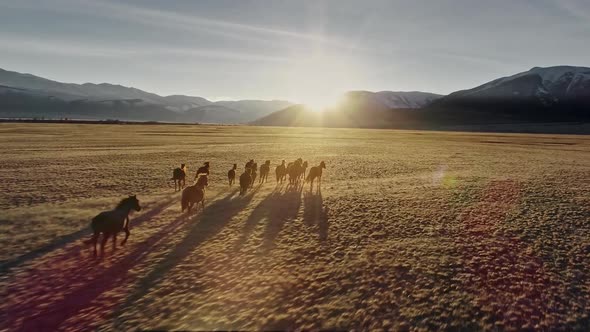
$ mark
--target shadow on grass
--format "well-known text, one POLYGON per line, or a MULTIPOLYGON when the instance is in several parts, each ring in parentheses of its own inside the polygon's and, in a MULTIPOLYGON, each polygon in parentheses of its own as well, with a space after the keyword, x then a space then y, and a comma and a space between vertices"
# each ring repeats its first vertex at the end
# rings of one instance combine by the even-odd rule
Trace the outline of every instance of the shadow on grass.
MULTIPOLYGON (((90 227, 86 227, 75 232, 56 238, 48 244, 39 248, 4 262, 0 266, 0 274, 4 274, 8 272, 12 269, 50 252, 82 238, 85 236, 90 236, 91 232, 90 227)), ((171 195, 164 201, 155 205, 152 209, 136 218, 132 218, 131 225, 132 228, 140 225, 144 222, 154 217, 159 214, 175 201, 177 199, 175 195, 171 195)))
POLYGON ((301 205, 301 197, 302 187, 293 185, 284 186, 280 184, 254 208, 245 223, 240 237, 236 242, 234 246, 234 250, 240 250, 261 221, 268 220, 264 231, 262 249, 270 249, 274 244, 275 239, 280 232, 285 222, 296 217, 301 205))
MULTIPOLYGON (((53 291, 65 294, 52 300, 37 291, 33 294, 29 294, 27 301, 15 303, 5 312, 7 319, 1 322, 0 329, 31 331, 48 330, 56 330, 66 321, 88 307, 98 306, 95 311, 104 316, 110 316, 111 311, 116 307, 116 303, 104 302, 97 304, 95 300, 105 293, 120 285, 133 283, 129 276, 129 271, 144 259, 160 243, 176 233, 182 227, 191 227, 186 238, 150 273, 138 283, 137 291, 131 295, 126 303, 132 303, 134 299, 140 298, 152 287, 177 263, 207 238, 219 232, 229 219, 250 201, 254 192, 244 197, 231 198, 238 192, 234 190, 224 198, 219 199, 206 208, 204 212, 196 215, 187 220, 186 213, 180 216, 144 241, 139 244, 128 254, 108 267, 103 269, 97 260, 83 260, 73 269, 64 260, 79 260, 79 256, 71 250, 62 257, 58 257, 47 263, 50 269, 35 270, 21 282, 26 284, 31 283, 30 287, 22 284, 18 289, 36 289, 36 284, 43 280, 45 292, 53 291), (81 280, 88 280, 82 285, 71 291, 69 285, 76 284, 81 280)), ((141 216, 141 223, 158 214, 169 205, 169 201, 141 216)), ((87 329, 97 318, 88 315, 80 318, 77 327, 87 329)))
MULTIPOLYGON (((184 238, 142 279, 135 283, 134 290, 131 294, 119 308, 114 315, 115 319, 119 316, 117 312, 123 312, 127 307, 131 306, 148 293, 163 280, 167 273, 188 256, 201 244, 218 233, 228 224, 230 220, 248 205, 257 191, 259 186, 243 196, 237 196, 238 189, 236 189, 226 196, 205 207, 203 212, 191 217, 187 221, 185 216, 178 217, 181 220, 185 220, 188 230, 184 238)), ((115 320, 116 329, 122 322, 115 320)))
POLYGON ((304 192, 304 223, 309 226, 318 225, 319 241, 322 242, 328 239, 329 228, 328 208, 324 206, 320 187, 317 187, 317 191, 314 193, 311 189, 304 192))

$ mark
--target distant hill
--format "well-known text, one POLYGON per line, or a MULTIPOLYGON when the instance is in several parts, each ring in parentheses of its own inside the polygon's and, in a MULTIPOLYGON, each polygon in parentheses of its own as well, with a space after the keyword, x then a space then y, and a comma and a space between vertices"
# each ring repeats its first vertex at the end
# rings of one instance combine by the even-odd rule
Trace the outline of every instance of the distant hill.
POLYGON ((407 123, 407 117, 418 111, 419 107, 425 106, 442 96, 423 92, 398 92, 384 91, 380 92, 358 91, 352 91, 345 94, 343 100, 339 105, 320 112, 315 111, 303 105, 294 105, 254 121, 253 124, 258 125, 281 126, 310 126, 339 127, 380 128, 390 128, 396 124, 407 123))
POLYGON ((506 124, 590 122, 590 68, 566 66, 544 68, 536 67, 528 71, 497 79, 474 88, 455 92, 446 96, 417 92, 380 92, 354 91, 347 94, 346 101, 337 107, 325 111, 320 117, 312 111, 302 106, 292 106, 252 122, 257 125, 286 126, 366 127, 375 128, 395 128, 440 129, 461 126, 473 126, 477 128, 488 125, 506 124))
POLYGON ((421 108, 444 96, 438 94, 416 91, 405 92, 401 91, 382 91, 378 92, 362 91, 350 91, 345 94, 346 99, 350 100, 353 99, 363 99, 367 102, 376 103, 391 109, 410 109, 421 108))
POLYGON ((213 102, 201 97, 179 95, 163 96, 130 87, 105 83, 98 84, 90 83, 78 84, 57 82, 36 76, 0 69, 0 117, 37 117, 95 119, 113 119, 147 121, 167 121, 221 123, 246 123, 293 104, 285 101, 246 100, 213 102))

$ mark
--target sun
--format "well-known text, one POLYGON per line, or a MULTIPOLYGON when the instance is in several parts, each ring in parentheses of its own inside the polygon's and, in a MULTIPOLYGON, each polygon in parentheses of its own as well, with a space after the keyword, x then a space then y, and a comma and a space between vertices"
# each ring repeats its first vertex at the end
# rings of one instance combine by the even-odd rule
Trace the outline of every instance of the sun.
POLYGON ((334 95, 328 94, 320 96, 311 96, 307 98, 302 103, 312 110, 316 112, 322 112, 330 108, 337 106, 342 98, 342 94, 334 95))
POLYGON ((351 60, 341 55, 334 55, 317 54, 313 55, 302 55, 294 57, 294 61, 287 72, 286 81, 290 91, 290 99, 303 104, 315 111, 320 112, 335 106, 340 102, 344 93, 349 90, 350 82, 354 82, 357 77, 358 70, 351 60))

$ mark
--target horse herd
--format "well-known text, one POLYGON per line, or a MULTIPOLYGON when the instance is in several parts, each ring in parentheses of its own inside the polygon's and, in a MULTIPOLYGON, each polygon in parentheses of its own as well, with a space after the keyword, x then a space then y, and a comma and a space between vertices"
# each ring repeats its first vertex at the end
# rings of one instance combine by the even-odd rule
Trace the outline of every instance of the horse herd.
MULTIPOLYGON (((97 257, 97 246, 99 235, 103 234, 101 242, 101 255, 103 255, 105 245, 110 237, 112 237, 113 249, 116 249, 116 237, 119 232, 125 231, 125 237, 120 245, 124 245, 130 235, 129 226, 129 214, 131 210, 140 211, 139 199, 134 195, 124 199, 112 210, 102 212, 93 218, 91 224, 94 236, 85 243, 94 243, 94 256, 97 257)), ((187 169, 185 163, 173 170, 172 180, 174 181, 175 191, 182 190, 181 201, 181 212, 187 210, 189 214, 193 206, 200 204, 203 210, 205 206, 205 189, 208 185, 208 180, 210 164, 206 161, 197 171, 194 179, 195 183, 185 188, 187 169)), ((323 160, 319 165, 310 168, 307 172, 308 162, 300 158, 287 164, 284 159, 275 169, 276 181, 277 185, 288 180, 290 185, 298 186, 303 180, 310 183, 310 191, 313 186, 314 180, 318 180, 318 189, 321 183, 322 170, 327 168, 323 160)), ((271 161, 267 160, 259 167, 253 159, 246 163, 243 173, 239 176, 240 195, 244 195, 247 191, 253 187, 257 178, 259 184, 267 183, 271 161)), ((227 172, 229 187, 233 186, 236 176, 237 164, 233 164, 232 168, 227 172)))

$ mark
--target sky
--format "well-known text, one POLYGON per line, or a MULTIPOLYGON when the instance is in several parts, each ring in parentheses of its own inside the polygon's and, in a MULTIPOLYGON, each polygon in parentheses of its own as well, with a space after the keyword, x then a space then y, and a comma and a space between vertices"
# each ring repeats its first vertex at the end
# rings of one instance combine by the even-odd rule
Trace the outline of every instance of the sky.
POLYGON ((313 104, 329 103, 347 90, 392 91, 423 91, 444 94, 478 85, 493 79, 525 71, 536 66, 570 65, 590 66, 590 0, 429 0, 363 0, 306 1, 284 0, 137 1, 77 0, 0 0, 0 68, 33 74, 58 81, 76 83, 105 82, 130 86, 163 95, 181 94, 205 97, 211 100, 232 99, 280 99, 313 104))

